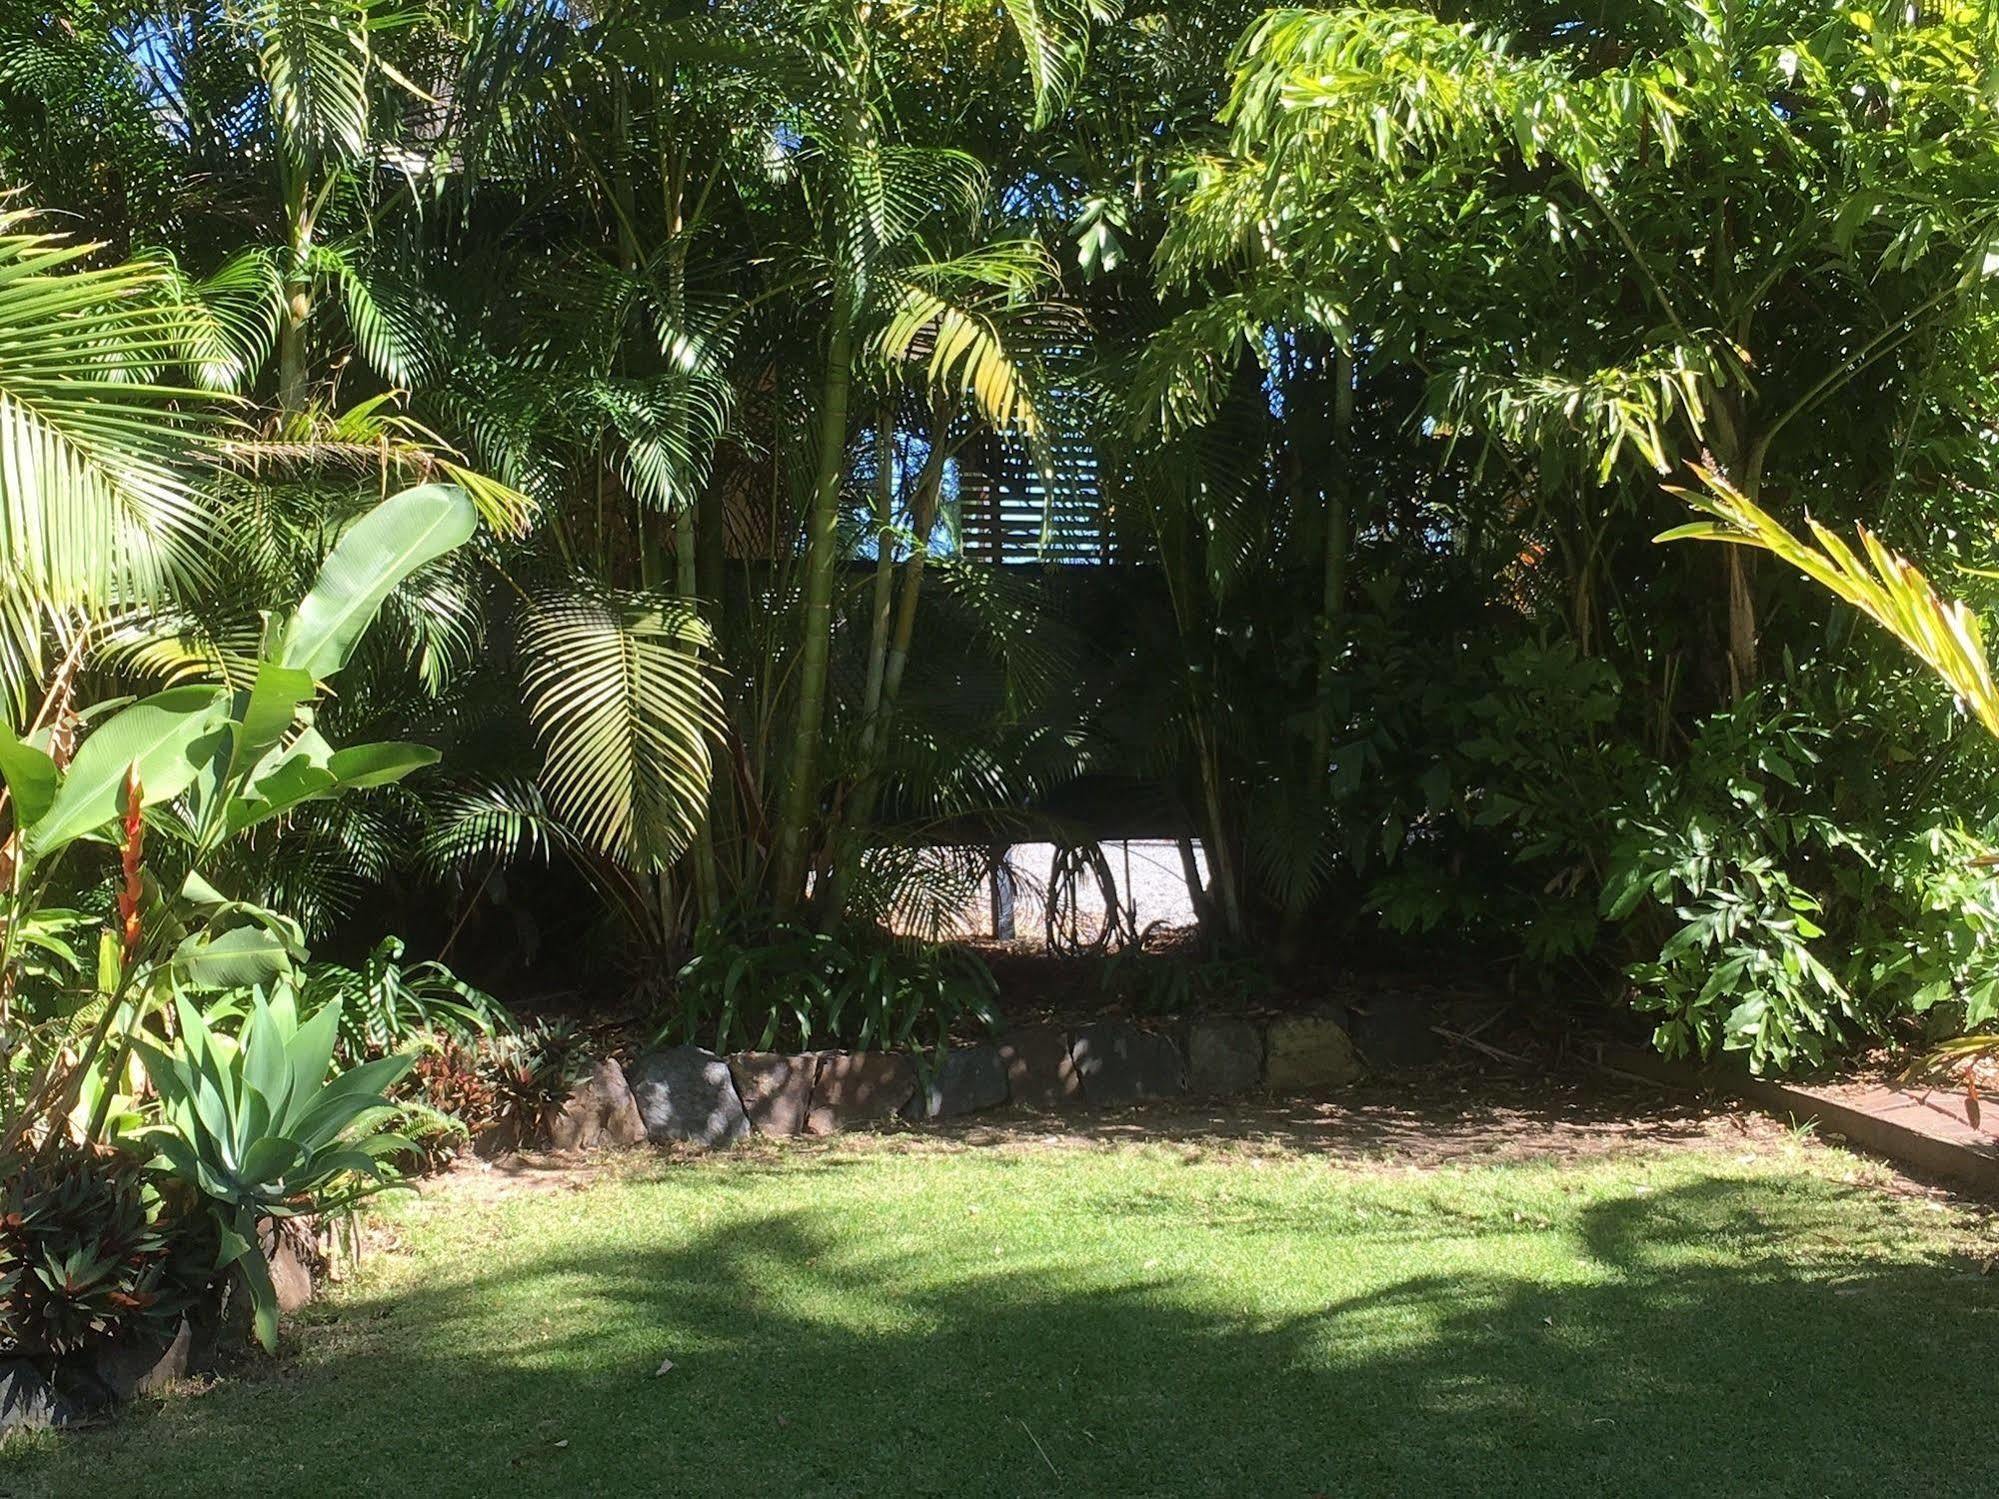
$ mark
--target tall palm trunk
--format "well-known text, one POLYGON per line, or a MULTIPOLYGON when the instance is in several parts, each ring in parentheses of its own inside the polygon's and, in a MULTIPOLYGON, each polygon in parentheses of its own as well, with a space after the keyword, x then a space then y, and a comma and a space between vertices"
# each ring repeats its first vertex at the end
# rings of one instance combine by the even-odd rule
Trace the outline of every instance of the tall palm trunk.
MULTIPOLYGON (((1757 684, 1759 673, 1757 654, 1757 625, 1754 597, 1750 587, 1749 561, 1742 547, 1723 547, 1727 606, 1726 658, 1731 700, 1740 700, 1757 684)), ((1751 452, 1745 440, 1745 415, 1734 392, 1718 391, 1711 403, 1717 428, 1708 463, 1753 503, 1760 504, 1761 449, 1751 452)))
MULTIPOLYGON (((1321 609, 1306 783, 1310 791, 1309 814, 1318 818, 1322 835, 1329 826, 1330 754, 1335 723, 1334 688, 1345 627, 1344 623, 1351 530, 1349 507, 1350 440, 1354 414, 1354 368, 1351 352, 1337 348, 1332 355, 1331 443, 1311 455, 1326 466, 1321 566, 1321 609)), ((1283 913, 1278 942, 1281 962, 1294 963, 1305 940, 1310 884, 1300 880, 1283 913)))
POLYGON ((832 627, 832 605, 838 568, 837 525, 854 351, 854 296, 850 278, 844 273, 838 278, 832 307, 818 425, 815 477, 807 523, 803 628, 799 665, 798 698, 789 760, 776 837, 773 902, 780 913, 794 910, 804 894, 812 820, 818 797, 818 747, 824 724, 832 627))
POLYGON ((904 567, 894 624, 885 657, 881 716, 885 722, 893 713, 911 652, 930 537, 937 520, 944 469, 952 449, 947 439, 954 413, 952 402, 944 401, 934 406, 928 455, 915 485, 911 504, 914 539, 910 558, 904 567))
POLYGON ((895 482, 894 436, 896 415, 893 401, 883 400, 878 410, 875 531, 878 539, 870 618, 870 637, 864 698, 863 755, 873 751, 882 704, 886 659, 895 582, 893 529, 895 482))
POLYGON ((312 311, 312 277, 310 263, 314 230, 314 213, 310 203, 309 173, 302 163, 288 163, 283 184, 287 222, 287 231, 277 343, 279 374, 277 396, 280 411, 288 416, 304 409, 307 391, 306 330, 312 311))
MULTIPOLYGON (((855 857, 872 821, 883 780, 882 755, 889 738, 895 706, 911 651, 930 532, 936 519, 944 469, 950 450, 946 440, 952 415, 949 401, 940 397, 933 405, 928 453, 910 491, 913 534, 910 559, 901 567, 899 589, 885 533, 892 518, 892 488, 878 489, 877 514, 885 537, 877 564, 863 730, 861 738, 861 775, 845 805, 845 823, 855 857)), ((852 860, 843 860, 835 873, 840 885, 833 893, 832 909, 839 909, 852 871, 852 860)))
MULTIPOLYGON (((704 921, 711 920, 720 908, 720 884, 714 845, 712 820, 714 793, 711 783, 694 837, 693 850, 695 887, 698 916, 704 921)), ((689 609, 698 611, 699 587, 697 569, 698 551, 694 509, 684 497, 675 517, 676 567, 676 592, 689 609)), ((690 647, 699 656, 698 648, 690 647)))

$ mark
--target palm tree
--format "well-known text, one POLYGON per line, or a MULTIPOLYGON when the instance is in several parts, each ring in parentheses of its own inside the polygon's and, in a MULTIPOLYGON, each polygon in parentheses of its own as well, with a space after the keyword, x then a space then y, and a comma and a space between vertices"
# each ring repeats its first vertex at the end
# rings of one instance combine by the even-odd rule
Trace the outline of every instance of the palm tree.
POLYGON ((44 676, 49 642, 66 649, 111 620, 147 608, 160 608, 200 588, 209 576, 217 540, 191 480, 195 462, 222 433, 223 405, 196 388, 174 382, 191 323, 166 266, 157 262, 89 263, 98 248, 36 231, 30 210, 0 211, 0 682, 14 723, 22 721, 31 689, 44 676))

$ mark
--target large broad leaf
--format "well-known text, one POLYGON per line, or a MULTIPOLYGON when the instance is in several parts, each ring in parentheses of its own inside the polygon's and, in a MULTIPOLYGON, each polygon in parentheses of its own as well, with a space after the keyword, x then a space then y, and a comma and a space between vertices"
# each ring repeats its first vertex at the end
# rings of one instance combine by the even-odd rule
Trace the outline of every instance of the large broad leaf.
POLYGON ((430 484, 403 491, 383 501, 346 531, 326 557, 317 580, 287 626, 277 653, 277 663, 324 679, 341 669, 387 595, 416 569, 463 544, 476 530, 477 513, 467 494, 458 486, 430 484))
POLYGON ((198 989, 248 988, 263 985, 290 971, 299 953, 281 932, 260 923, 232 928, 215 936, 200 932, 181 942, 174 959, 175 976, 187 987, 198 989))
POLYGON ((45 814, 53 799, 57 783, 57 772, 54 762, 46 753, 0 730, 0 779, 4 779, 14 806, 14 821, 17 826, 31 826, 45 814))
POLYGON ((251 686, 232 693, 228 715, 233 729, 228 740, 221 745, 190 788, 189 803, 192 822, 206 832, 218 832, 218 810, 231 811, 220 800, 276 746, 295 721, 300 704, 312 697, 316 684, 310 673, 263 661, 251 686))
POLYGON ((215 687, 187 687, 170 689, 127 708, 93 730, 76 753, 46 813, 28 830, 26 842, 30 857, 42 858, 116 819, 124 806, 127 771, 136 766, 144 806, 171 800, 187 789, 226 733, 224 693, 215 687))
POLYGON ((335 750, 327 766, 342 790, 356 790, 390 784, 417 770, 435 764, 440 758, 440 752, 428 746, 402 742, 380 742, 335 750))
POLYGON ((259 663, 254 685, 238 695, 232 707, 237 726, 232 766, 242 768, 253 764, 291 729, 300 704, 313 695, 315 683, 312 673, 265 661, 259 663))
POLYGON ((249 794, 232 800, 226 812, 226 826, 232 834, 276 816, 304 802, 326 796, 334 790, 337 781, 329 768, 313 764, 308 757, 301 755, 288 760, 256 782, 249 794))

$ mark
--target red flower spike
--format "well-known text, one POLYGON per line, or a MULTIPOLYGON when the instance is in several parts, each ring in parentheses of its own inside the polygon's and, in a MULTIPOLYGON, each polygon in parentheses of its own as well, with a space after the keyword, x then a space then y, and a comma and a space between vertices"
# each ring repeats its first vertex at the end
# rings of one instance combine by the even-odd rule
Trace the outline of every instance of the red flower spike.
POLYGON ((128 771, 126 782, 126 798, 122 824, 121 857, 123 881, 118 897, 124 967, 129 968, 136 959, 141 937, 142 874, 144 833, 142 786, 135 763, 128 771))

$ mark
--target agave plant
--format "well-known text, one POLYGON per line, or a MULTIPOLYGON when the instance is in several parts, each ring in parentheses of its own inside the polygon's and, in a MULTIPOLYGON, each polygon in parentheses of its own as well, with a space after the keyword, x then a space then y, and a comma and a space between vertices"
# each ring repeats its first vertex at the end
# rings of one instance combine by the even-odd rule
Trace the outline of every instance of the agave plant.
POLYGON ((184 996, 175 1001, 180 1034, 172 1051, 141 1041, 137 1050, 162 1104, 163 1123, 141 1134, 156 1148, 162 1169, 197 1190, 220 1231, 217 1270, 237 1267, 251 1299, 257 1337, 267 1350, 275 1349, 278 1306, 260 1235, 263 1220, 340 1211, 395 1181, 384 1161, 409 1143, 378 1126, 395 1111, 384 1094, 412 1065, 406 1054, 386 1057, 332 1073, 342 1014, 337 1000, 302 1022, 288 990, 269 1001, 256 994, 239 1037, 218 1033, 184 996))

